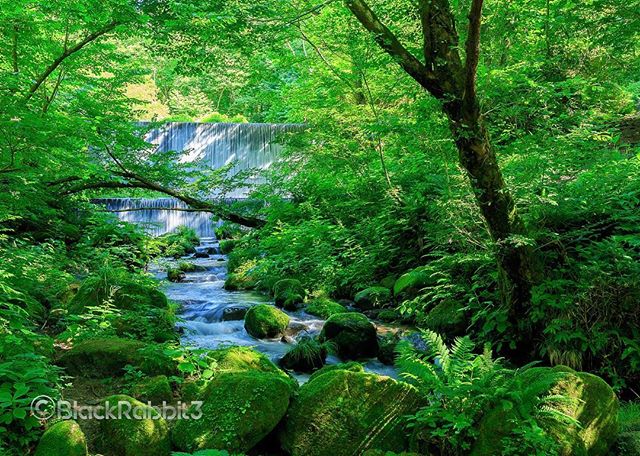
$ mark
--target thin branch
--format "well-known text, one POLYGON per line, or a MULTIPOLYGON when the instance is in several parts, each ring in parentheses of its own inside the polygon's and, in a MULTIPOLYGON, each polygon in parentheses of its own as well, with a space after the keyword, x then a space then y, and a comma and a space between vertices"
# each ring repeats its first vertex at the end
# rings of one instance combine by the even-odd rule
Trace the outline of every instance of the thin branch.
POLYGON ((466 45, 465 80, 465 90, 463 100, 465 110, 469 114, 478 115, 477 103, 476 82, 480 51, 480 33, 482 18, 482 14, 483 0, 472 0, 472 3, 469 14, 469 27, 466 45))
POLYGON ((373 34, 375 40, 382 49, 386 52, 415 80, 437 98, 442 98, 444 94, 434 74, 423 63, 407 50, 393 33, 380 21, 376 15, 363 0, 347 0, 346 4, 358 20, 367 30, 373 34))
POLYGON ((12 48, 12 66, 14 75, 19 73, 18 50, 18 34, 19 30, 17 25, 15 23, 13 27, 12 48))
POLYGON ((25 97, 25 102, 30 100, 35 93, 46 80, 66 59, 83 49, 86 45, 94 41, 103 35, 111 31, 121 23, 113 21, 100 29, 92 33, 76 44, 68 49, 65 43, 65 48, 63 52, 47 67, 43 73, 38 76, 25 97))

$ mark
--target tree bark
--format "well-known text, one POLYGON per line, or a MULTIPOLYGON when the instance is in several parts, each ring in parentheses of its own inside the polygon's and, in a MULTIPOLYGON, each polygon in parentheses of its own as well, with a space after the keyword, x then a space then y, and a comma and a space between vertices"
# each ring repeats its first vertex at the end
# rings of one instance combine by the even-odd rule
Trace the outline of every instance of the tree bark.
POLYGON ((380 20, 363 0, 346 0, 346 5, 365 28, 372 33, 375 40, 403 69, 427 91, 442 102, 442 108, 449 121, 451 132, 459 154, 459 161, 466 171, 478 205, 497 250, 496 254, 500 275, 502 298, 508 309, 510 323, 520 336, 519 349, 527 353, 524 357, 532 355, 533 345, 530 328, 526 322, 530 304, 533 263, 531 248, 514 244, 511 236, 524 234, 524 226, 516 212, 513 199, 506 186, 480 112, 476 91, 476 77, 479 58, 480 31, 483 0, 473 0, 470 10, 468 36, 466 44, 466 59, 464 65, 458 51, 459 43, 454 16, 448 0, 419 0, 419 7, 424 43, 423 48, 425 64, 406 49, 399 40, 380 20))

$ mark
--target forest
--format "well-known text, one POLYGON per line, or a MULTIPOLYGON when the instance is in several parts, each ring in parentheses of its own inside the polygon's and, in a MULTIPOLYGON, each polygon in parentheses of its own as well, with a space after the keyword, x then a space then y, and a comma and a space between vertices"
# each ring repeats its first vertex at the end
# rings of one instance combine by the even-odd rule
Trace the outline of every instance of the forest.
POLYGON ((640 456, 640 0, 0 0, 0 456, 462 456, 640 456))

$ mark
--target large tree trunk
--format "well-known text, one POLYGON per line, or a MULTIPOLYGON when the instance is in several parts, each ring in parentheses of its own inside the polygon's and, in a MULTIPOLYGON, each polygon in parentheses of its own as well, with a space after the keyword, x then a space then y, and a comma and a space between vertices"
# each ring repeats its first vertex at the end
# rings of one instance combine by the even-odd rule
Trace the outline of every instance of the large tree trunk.
POLYGON ((516 212, 513 199, 505 184, 480 113, 476 92, 476 73, 479 57, 479 46, 482 0, 472 0, 469 16, 469 26, 464 65, 458 52, 459 42, 454 17, 448 0, 419 0, 419 9, 424 40, 424 63, 408 51, 399 40, 379 19, 363 0, 346 0, 347 6, 383 49, 414 79, 432 95, 442 101, 442 108, 448 119, 454 140, 459 153, 459 161, 467 173, 479 208, 496 247, 496 256, 500 274, 502 298, 509 310, 509 320, 520 339, 518 347, 524 358, 532 354, 533 340, 527 317, 530 305, 533 263, 531 248, 514 243, 513 236, 524 234, 524 227, 516 212))

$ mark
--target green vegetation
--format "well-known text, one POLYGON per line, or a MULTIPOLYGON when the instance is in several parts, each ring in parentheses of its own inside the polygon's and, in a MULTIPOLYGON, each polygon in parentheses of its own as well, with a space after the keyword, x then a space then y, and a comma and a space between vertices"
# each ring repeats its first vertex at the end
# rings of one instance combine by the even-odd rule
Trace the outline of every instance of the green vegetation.
POLYGON ((250 308, 245 316, 245 328, 249 334, 259 339, 264 338, 273 338, 282 334, 288 326, 290 319, 287 314, 272 306, 265 304, 260 304, 250 308))
POLYGON ((476 0, 220 1, 120 0, 0 1, 0 412, 0 454, 10 456, 70 454, 170 455, 173 449, 215 455, 242 453, 338 454, 543 455, 640 455, 638 391, 640 380, 640 25, 640 0, 575 2, 476 0), (264 344, 291 344, 279 363, 286 369, 312 374, 302 388, 263 353, 248 347, 203 348, 180 346, 179 306, 162 292, 203 268, 187 260, 201 241, 193 229, 166 222, 174 231, 152 238, 148 226, 126 222, 159 207, 130 207, 117 214, 107 213, 96 198, 174 198, 185 204, 175 211, 210 215, 222 253, 228 256, 225 290, 264 292, 276 305, 257 304, 245 314, 245 331, 264 344), (257 169, 245 169, 252 159, 241 154, 217 169, 194 165, 193 147, 167 151, 145 141, 145 135, 168 122, 271 124, 280 149, 257 169), (206 412, 202 421, 124 420, 96 423, 40 420, 30 408, 38 395, 97 403, 108 397, 139 403, 123 393, 155 401, 203 398, 206 412), (375 358, 401 372, 400 380, 364 372, 363 365, 375 358), (306 312, 326 321, 320 332, 297 322, 306 312), (341 361, 363 362, 323 366, 329 351, 341 361), (247 201, 230 198, 246 188, 247 201))

